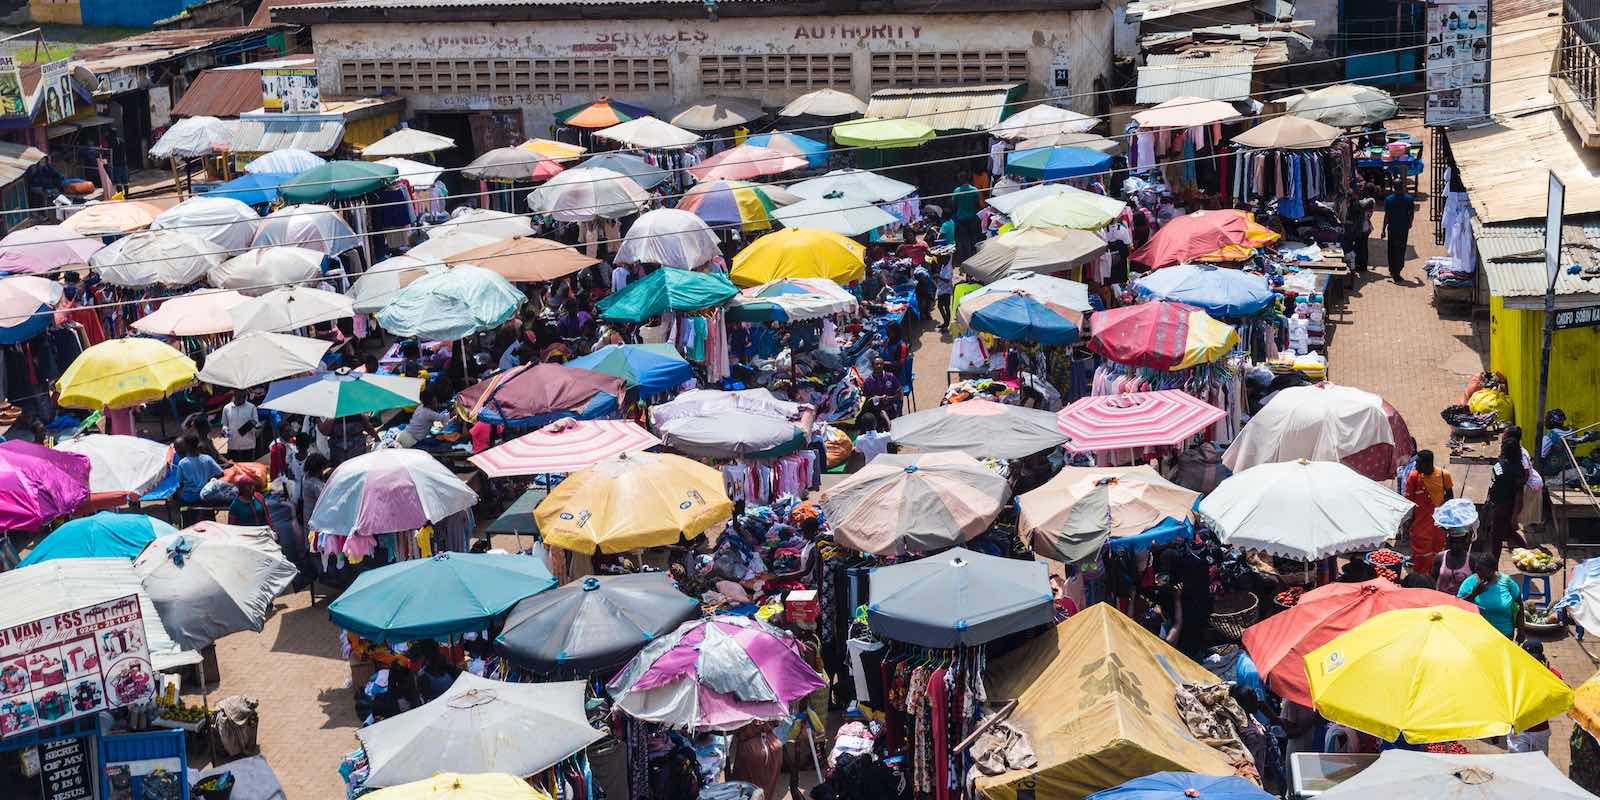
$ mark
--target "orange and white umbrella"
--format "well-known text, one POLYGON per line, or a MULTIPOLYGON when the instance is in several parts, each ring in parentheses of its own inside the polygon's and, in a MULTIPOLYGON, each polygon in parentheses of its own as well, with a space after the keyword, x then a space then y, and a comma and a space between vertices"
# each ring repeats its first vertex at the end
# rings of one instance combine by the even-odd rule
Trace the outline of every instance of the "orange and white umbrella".
POLYGON ((881 555, 934 550, 966 542, 989 528, 1011 495, 1006 479, 962 452, 878 456, 858 472, 822 494, 820 501, 838 543, 860 551, 881 555))

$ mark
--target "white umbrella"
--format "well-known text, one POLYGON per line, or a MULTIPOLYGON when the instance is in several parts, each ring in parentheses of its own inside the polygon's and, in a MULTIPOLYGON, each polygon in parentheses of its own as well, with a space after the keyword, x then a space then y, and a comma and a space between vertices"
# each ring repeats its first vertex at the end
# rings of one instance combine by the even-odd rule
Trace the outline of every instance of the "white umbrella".
POLYGON ((183 648, 199 649, 230 633, 246 630, 261 631, 274 598, 291 584, 299 570, 281 555, 264 551, 254 539, 235 540, 225 534, 196 535, 182 532, 156 538, 134 562, 133 569, 159 612, 168 635, 183 648))
POLYGON ((1086 133, 1099 124, 1098 118, 1050 105, 1039 104, 1006 118, 989 129, 991 134, 997 138, 1012 141, 1062 133, 1086 133))
POLYGON ((287 205, 268 215, 260 224, 252 244, 257 247, 280 245, 298 245, 334 256, 360 245, 359 238, 338 212, 325 205, 311 204, 287 205))
POLYGON ((210 270, 221 264, 226 254, 216 245, 203 239, 173 230, 137 232, 118 240, 90 257, 90 265, 107 284, 127 288, 143 288, 160 285, 175 287, 186 286, 199 281, 210 270))
POLYGON ((395 167, 398 173, 397 178, 407 181, 414 187, 431 187, 440 177, 443 173, 443 168, 435 165, 404 158, 381 158, 377 163, 395 167))
POLYGON ((186 294, 174 296, 162 300, 161 305, 152 312, 133 322, 131 327, 138 332, 149 335, 174 337, 199 336, 232 332, 235 326, 230 311, 250 298, 237 292, 208 289, 199 289, 186 294))
POLYGON ((985 241, 971 257, 961 264, 962 270, 980 282, 997 280, 1011 273, 1039 272, 1046 273, 1067 269, 1096 258, 1107 250, 1107 243, 1095 234, 1082 230, 1062 228, 1031 228, 1010 231, 985 241))
POLYGON ((180 119, 171 125, 150 150, 150 154, 158 158, 194 158, 227 152, 231 147, 233 140, 233 131, 231 127, 216 117, 199 116, 180 119))
POLYGON ((881 227, 900 222, 897 218, 867 201, 849 199, 838 193, 818 198, 809 198, 797 203, 774 210, 771 215, 788 227, 801 227, 818 228, 835 232, 850 237, 859 236, 881 227))
POLYGON ((628 264, 646 263, 685 269, 693 269, 706 263, 718 255, 718 240, 707 224, 695 214, 677 209, 656 209, 642 214, 627 231, 616 258, 616 262, 628 264))
POLYGON ((236 306, 230 310, 236 333, 242 334, 254 331, 280 332, 294 330, 316 324, 354 316, 352 302, 348 297, 328 291, 298 286, 277 289, 236 306))
POLYGON ((440 263, 464 253, 484 246, 506 241, 506 238, 476 233, 465 228, 456 232, 449 232, 434 236, 411 248, 404 255, 425 262, 440 263))
POLYGON ((446 693, 431 702, 356 731, 370 764, 365 786, 387 787, 425 779, 442 770, 470 773, 498 772, 521 776, 539 773, 605 736, 589 725, 584 706, 585 682, 509 683, 485 679, 463 671, 446 693))
POLYGON ((368 158, 379 158, 391 156, 402 156, 431 153, 453 148, 456 144, 452 138, 412 128, 403 128, 384 137, 361 149, 361 154, 368 158))
POLYGON ((789 117, 804 116, 835 117, 866 113, 867 104, 855 96, 833 89, 819 89, 799 96, 781 109, 777 116, 789 117))
POLYGON ((322 165, 327 162, 322 157, 302 149, 286 148, 273 151, 260 156, 249 162, 244 168, 245 172, 251 174, 282 174, 295 175, 322 165))
MULTIPOLYGON (((359 314, 375 314, 382 310, 406 285, 426 275, 445 271, 446 266, 439 260, 408 254, 389 258, 374 265, 359 276, 345 294, 352 299, 354 311, 359 314)), ((445 237, 454 240, 460 237, 445 237)))
POLYGON ((171 462, 171 449, 168 445, 135 436, 91 434, 74 437, 57 443, 56 449, 81 454, 90 459, 89 490, 93 494, 108 493, 143 495, 157 485, 166 474, 171 462))
POLYGON ((446 221, 428 228, 425 232, 429 239, 466 234, 493 239, 507 239, 534 234, 532 222, 528 216, 490 209, 469 208, 458 211, 446 221))
POLYGON ((1375 548, 1397 535, 1416 506, 1397 493, 1336 462, 1314 462, 1303 460, 1264 464, 1239 472, 1222 481, 1196 508, 1199 515, 1226 545, 1306 561, 1375 548))
POLYGON ((243 250, 250 246, 261 218, 250 206, 238 200, 226 197, 193 196, 159 214, 150 226, 152 230, 173 229, 206 240, 231 253, 243 250))
POLYGON ((1542 752, 1465 755, 1440 754, 1393 749, 1381 753, 1376 761, 1319 796, 1320 800, 1369 800, 1376 797, 1452 800, 1594 800, 1596 796, 1572 781, 1542 752))
POLYGON ((991 196, 987 204, 1003 214, 1010 216, 1019 208, 1033 201, 1078 191, 1064 184, 1056 184, 1046 183, 1012 191, 999 196, 991 196))
POLYGON ((248 296, 258 296, 278 287, 314 281, 323 274, 322 266, 326 256, 321 251, 295 246, 277 246, 250 250, 227 260, 209 272, 208 279, 211 284, 220 288, 236 290, 248 296))
POLYGON ((696 131, 712 131, 744 124, 765 116, 765 112, 757 101, 742 98, 707 96, 694 103, 687 105, 673 115, 669 121, 680 128, 696 131))
MULTIPOLYGON (((1277 392, 1250 420, 1223 455, 1223 464, 1235 473, 1260 464, 1300 459, 1319 461, 1342 461, 1375 446, 1397 444, 1382 397, 1356 388, 1331 384, 1287 388, 1277 392)), ((1394 474, 1391 448, 1380 472, 1362 470, 1369 476, 1394 474)))
POLYGON ((207 357, 205 366, 196 376, 198 380, 214 385, 238 389, 250 388, 283 378, 316 370, 321 366, 321 359, 333 343, 323 340, 272 332, 257 331, 243 334, 214 351, 207 357))
POLYGON ((642 116, 595 132, 595 136, 640 149, 662 150, 687 148, 699 142, 700 136, 652 116, 642 116))
POLYGON ((413 449, 386 449, 359 455, 340 464, 329 477, 307 524, 311 529, 346 536, 357 534, 375 535, 417 529, 473 507, 478 499, 476 494, 448 468, 424 451, 413 449))
POLYGON ((916 191, 916 186, 869 171, 857 169, 842 169, 830 171, 821 176, 796 183, 788 187, 791 192, 804 198, 818 199, 837 194, 847 199, 871 203, 883 203, 900 199, 916 191))
POLYGON ((615 219, 638 213, 649 198, 648 193, 633 180, 619 173, 607 169, 578 167, 561 173, 533 191, 528 197, 528 204, 534 213, 553 216, 556 220, 581 222, 601 218, 615 219))

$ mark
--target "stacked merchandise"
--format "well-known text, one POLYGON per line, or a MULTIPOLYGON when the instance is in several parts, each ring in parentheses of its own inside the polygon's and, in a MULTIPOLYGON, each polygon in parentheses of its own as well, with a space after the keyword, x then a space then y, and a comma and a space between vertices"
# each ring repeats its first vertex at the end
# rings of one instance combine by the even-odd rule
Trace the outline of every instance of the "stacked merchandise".
POLYGON ((1090 394, 1097 396, 1124 393, 1177 389, 1224 410, 1227 414, 1205 433, 1207 441, 1231 442, 1242 426, 1245 409, 1244 373, 1249 361, 1245 355, 1237 351, 1221 360, 1183 370, 1167 371, 1135 367, 1105 360, 1096 368, 1090 394))
POLYGON ((1429 258, 1424 268, 1433 286, 1445 288, 1458 288, 1474 286, 1474 272, 1470 269, 1462 271, 1460 261, 1450 256, 1437 256, 1429 258))

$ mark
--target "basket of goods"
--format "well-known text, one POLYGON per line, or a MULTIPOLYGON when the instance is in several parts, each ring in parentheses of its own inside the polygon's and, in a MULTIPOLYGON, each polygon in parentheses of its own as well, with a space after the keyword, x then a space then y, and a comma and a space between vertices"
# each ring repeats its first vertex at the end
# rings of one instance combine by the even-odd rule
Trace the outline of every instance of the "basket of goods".
POLYGON ((1522 626, 1525 632, 1542 634, 1553 633, 1563 629, 1564 625, 1560 620, 1557 612, 1546 606, 1535 604, 1531 601, 1525 601, 1523 607, 1523 615, 1522 626))
POLYGON ((1386 568, 1393 572, 1397 572, 1409 560, 1406 556, 1394 550, 1387 548, 1383 548, 1371 552, 1366 555, 1365 559, 1368 564, 1376 568, 1386 568))
POLYGON ((1277 593, 1274 597, 1274 603, 1279 606, 1286 609, 1294 607, 1306 590, 1304 586, 1294 586, 1277 593))
POLYGON ((1547 545, 1541 545, 1533 549, 1521 548, 1513 548, 1512 553, 1512 561, 1519 571, 1523 573, 1540 574, 1549 574, 1558 571, 1561 567, 1561 562, 1547 545))
POLYGON ((1253 593, 1236 591, 1221 594, 1215 600, 1210 618, 1211 626, 1226 639, 1230 641, 1239 641, 1244 629, 1258 621, 1258 601, 1253 593))

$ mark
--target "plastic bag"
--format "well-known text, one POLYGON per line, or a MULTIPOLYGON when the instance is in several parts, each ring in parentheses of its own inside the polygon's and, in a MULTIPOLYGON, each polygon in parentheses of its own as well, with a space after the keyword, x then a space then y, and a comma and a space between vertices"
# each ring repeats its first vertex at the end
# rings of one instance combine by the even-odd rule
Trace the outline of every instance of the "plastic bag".
POLYGON ((1469 409, 1475 414, 1492 413, 1500 420, 1508 424, 1514 422, 1514 406, 1509 396, 1506 392, 1496 389, 1480 389, 1472 394, 1468 403, 1469 409))

